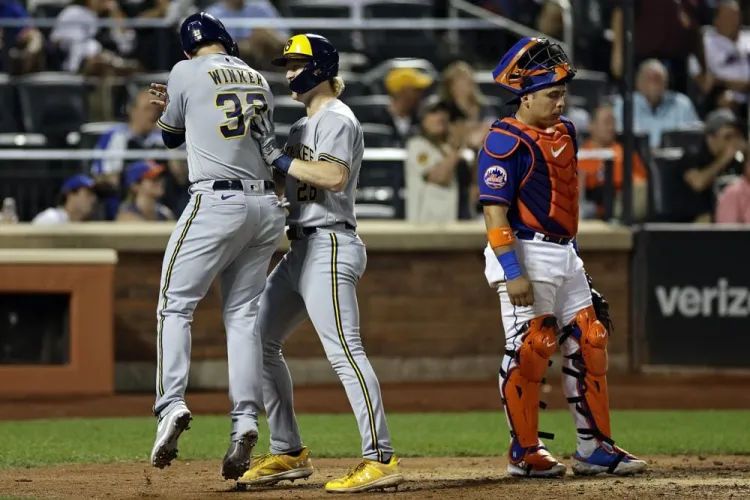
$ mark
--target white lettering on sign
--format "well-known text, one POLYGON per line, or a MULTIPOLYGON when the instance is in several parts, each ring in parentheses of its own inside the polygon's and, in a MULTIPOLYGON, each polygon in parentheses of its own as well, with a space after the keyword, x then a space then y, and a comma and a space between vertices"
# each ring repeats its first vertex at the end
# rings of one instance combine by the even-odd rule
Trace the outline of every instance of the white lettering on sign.
POLYGON ((739 286, 729 286, 727 278, 719 278, 717 286, 700 288, 691 286, 679 287, 672 287, 656 286, 655 293, 663 316, 670 317, 676 314, 686 317, 695 317, 699 316, 708 317, 712 316, 737 318, 750 316, 750 288, 739 286))

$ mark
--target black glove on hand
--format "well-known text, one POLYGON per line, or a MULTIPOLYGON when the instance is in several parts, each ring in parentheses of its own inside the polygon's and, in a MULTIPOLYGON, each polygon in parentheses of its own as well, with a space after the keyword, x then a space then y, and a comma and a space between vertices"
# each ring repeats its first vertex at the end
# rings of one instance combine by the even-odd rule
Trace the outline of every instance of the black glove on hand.
POLYGON ((267 165, 273 166, 274 162, 283 155, 283 151, 277 146, 275 136, 275 129, 270 117, 267 113, 259 113, 254 116, 251 121, 250 131, 252 138, 258 142, 261 154, 267 165))
POLYGON ((609 311, 610 307, 604 296, 593 287, 593 282, 588 273, 584 271, 588 283, 590 288, 593 307, 598 320, 602 323, 611 335, 614 331, 614 326, 610 316, 610 312, 609 311))

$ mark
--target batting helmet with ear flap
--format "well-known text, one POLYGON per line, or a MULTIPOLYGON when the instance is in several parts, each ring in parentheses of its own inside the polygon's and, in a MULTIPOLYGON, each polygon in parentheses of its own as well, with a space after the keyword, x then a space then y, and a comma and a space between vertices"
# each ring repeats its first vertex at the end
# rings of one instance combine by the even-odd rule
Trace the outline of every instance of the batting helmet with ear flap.
POLYGON ((285 66, 290 61, 298 61, 306 63, 303 71, 290 82, 289 86, 292 91, 299 94, 303 94, 311 90, 319 84, 332 79, 338 75, 339 63, 339 55, 336 49, 329 40, 319 35, 311 34, 293 35, 286 43, 282 56, 272 59, 272 64, 278 66, 285 66))
POLYGON ((220 42, 230 56, 239 57, 239 50, 237 45, 227 31, 222 22, 212 15, 205 12, 199 12, 188 17, 184 20, 181 26, 180 31, 181 44, 184 51, 191 55, 199 46, 209 42, 220 42))
POLYGON ((525 37, 515 44, 503 57, 493 72, 494 81, 507 91, 511 92, 515 97, 508 103, 517 103, 523 95, 535 92, 549 87, 563 84, 573 79, 576 74, 576 70, 560 45, 549 41, 545 38, 533 38, 525 37))

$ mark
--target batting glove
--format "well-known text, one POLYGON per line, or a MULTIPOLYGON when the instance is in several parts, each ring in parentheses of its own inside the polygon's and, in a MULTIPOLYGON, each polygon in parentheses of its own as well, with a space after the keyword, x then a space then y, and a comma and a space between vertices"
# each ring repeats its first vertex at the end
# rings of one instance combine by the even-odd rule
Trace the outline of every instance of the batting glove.
POLYGON ((285 156, 282 150, 277 146, 276 142, 274 126, 270 118, 267 113, 258 113, 252 119, 252 123, 250 129, 251 136, 255 139, 259 146, 261 154, 265 162, 270 166, 275 166, 279 159, 285 156))

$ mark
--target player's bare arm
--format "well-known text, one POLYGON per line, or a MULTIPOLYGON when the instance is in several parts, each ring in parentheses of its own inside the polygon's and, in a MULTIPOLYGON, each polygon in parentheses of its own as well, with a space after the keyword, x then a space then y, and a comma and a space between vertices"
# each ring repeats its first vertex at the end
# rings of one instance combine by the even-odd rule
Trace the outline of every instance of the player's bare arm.
POLYGON ((288 170, 288 174, 302 182, 308 183, 321 188, 335 192, 339 192, 343 191, 349 177, 349 169, 341 165, 332 162, 324 161, 308 161, 297 159, 293 159, 288 170))
POLYGON ((488 240, 506 274, 507 284, 507 289, 511 304, 522 307, 533 305, 534 300, 533 288, 529 280, 523 276, 513 245, 514 237, 507 216, 508 208, 506 204, 484 202, 483 209, 488 240))
POLYGON ((276 144, 274 127, 268 114, 260 113, 253 118, 252 136, 259 143, 263 157, 267 164, 286 174, 290 175, 302 182, 308 183, 321 188, 335 192, 342 192, 349 177, 349 170, 346 166, 330 161, 310 161, 292 158, 284 153, 276 144))

